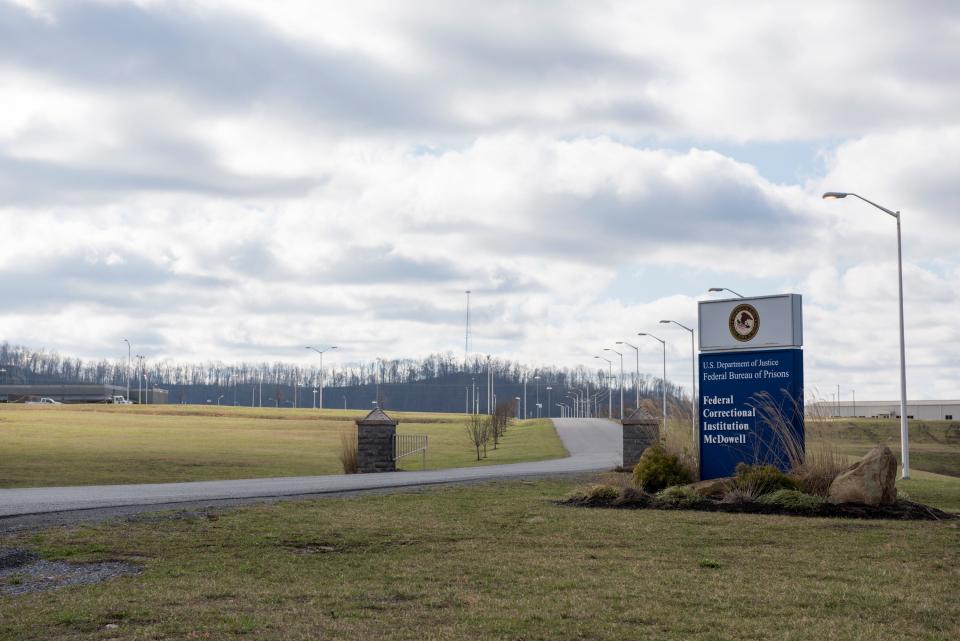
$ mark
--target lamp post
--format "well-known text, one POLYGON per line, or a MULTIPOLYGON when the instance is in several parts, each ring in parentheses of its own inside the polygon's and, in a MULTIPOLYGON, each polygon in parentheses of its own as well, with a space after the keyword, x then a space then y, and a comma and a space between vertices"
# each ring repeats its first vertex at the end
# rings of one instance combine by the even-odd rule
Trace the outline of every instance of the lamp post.
POLYGON ((639 408, 639 348, 625 341, 617 341, 616 345, 625 345, 630 348, 634 349, 636 358, 635 383, 635 391, 636 395, 635 402, 635 409, 639 408))
POLYGON ((330 346, 321 350, 311 346, 307 346, 304 348, 317 352, 320 356, 320 370, 319 393, 319 406, 321 410, 323 406, 323 354, 327 351, 337 349, 337 346, 330 346))
POLYGON ((909 479, 909 444, 905 360, 904 312, 903 291, 902 262, 901 217, 900 211, 893 211, 882 206, 852 192, 826 192, 821 196, 825 199, 841 199, 849 196, 853 196, 871 205, 896 219, 898 270, 899 301, 900 363, 901 413, 902 479, 909 479))
POLYGON ((533 377, 536 382, 536 398, 537 418, 541 418, 541 407, 539 397, 539 382, 541 377, 538 375, 533 377))
MULTIPOLYGON (((612 387, 608 384, 608 419, 612 420, 612 387)), ((606 361, 608 364, 608 380, 612 379, 612 360, 599 356, 594 356, 594 358, 606 361)))
POLYGON ((123 339, 123 342, 126 342, 128 347, 128 360, 126 370, 126 385, 127 389, 126 396, 126 400, 129 401, 130 389, 130 376, 131 354, 131 345, 129 339, 123 339))
POLYGON ((545 386, 548 394, 548 402, 547 406, 548 410, 548 418, 552 418, 552 413, 551 394, 552 386, 545 386))
MULTIPOLYGON (((142 378, 138 375, 137 377, 138 381, 138 404, 143 404, 142 382, 142 378)), ((145 357, 142 355, 137 355, 139 365, 138 370, 143 370, 143 361, 145 357)))
POLYGON ((620 352, 611 348, 604 348, 604 351, 608 351, 618 355, 620 358, 620 418, 622 423, 624 413, 623 382, 624 377, 623 366, 623 354, 620 352))
POLYGON ((317 409, 317 393, 318 391, 315 387, 312 391, 313 395, 313 409, 317 409))
POLYGON ((652 334, 646 333, 638 333, 639 336, 647 336, 661 343, 663 351, 663 370, 662 381, 663 425, 664 431, 666 428, 667 411, 666 400, 666 376, 665 341, 652 334))
POLYGON ((521 399, 519 396, 514 398, 517 404, 517 419, 520 420, 521 406, 521 399))
POLYGON ((217 401, 217 406, 220 406, 221 402, 219 401, 225 396, 221 394, 221 395, 218 396, 217 401))
POLYGON ((740 298, 744 298, 744 296, 733 290, 728 288, 722 287, 712 287, 707 290, 710 292, 719 292, 726 291, 731 293, 740 298))
POLYGON ((692 384, 691 397, 691 425, 693 437, 693 443, 698 444, 697 425, 697 408, 699 399, 697 395, 696 374, 696 353, 694 333, 693 328, 688 327, 674 320, 661 320, 660 324, 674 324, 686 330, 690 333, 691 341, 691 380, 692 384))

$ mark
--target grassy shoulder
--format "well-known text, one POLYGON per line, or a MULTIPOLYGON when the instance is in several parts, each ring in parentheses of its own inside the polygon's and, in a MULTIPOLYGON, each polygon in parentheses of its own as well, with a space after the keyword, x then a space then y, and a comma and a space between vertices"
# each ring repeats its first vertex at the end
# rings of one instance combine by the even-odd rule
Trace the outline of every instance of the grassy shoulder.
POLYGON ((48 557, 81 561, 120 559, 144 564, 144 573, 102 584, 0 599, 0 639, 166 638, 347 639, 632 638, 718 640, 756 638, 790 640, 892 638, 929 641, 960 637, 960 604, 954 596, 960 576, 960 528, 948 523, 905 523, 699 513, 576 509, 553 504, 576 484, 572 481, 494 483, 405 494, 283 503, 158 522, 151 517, 121 523, 53 529, 2 540, 0 545, 32 545, 48 557))
MULTIPOLYGON (((172 405, 138 406, 46 406, 0 405, 0 487, 19 487, 166 482, 334 474, 342 472, 337 458, 342 430, 352 429, 354 420, 363 416, 361 411, 216 407, 172 405)), ((399 421, 398 432, 430 435, 427 463, 429 469, 559 458, 566 453, 552 425, 546 421, 523 421, 511 427, 500 447, 478 464, 465 434, 462 414, 390 413, 399 421)), ((419 456, 401 460, 401 469, 420 469, 419 456)))

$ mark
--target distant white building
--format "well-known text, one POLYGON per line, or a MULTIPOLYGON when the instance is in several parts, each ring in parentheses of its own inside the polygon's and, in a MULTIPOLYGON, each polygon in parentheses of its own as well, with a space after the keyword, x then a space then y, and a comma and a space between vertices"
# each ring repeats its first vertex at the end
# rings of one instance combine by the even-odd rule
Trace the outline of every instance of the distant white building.
MULTIPOLYGON (((822 416, 833 417, 896 418, 900 418, 900 400, 884 401, 858 400, 837 402, 823 401, 813 404, 814 408, 808 408, 808 414, 815 408, 822 416)), ((907 402, 907 414, 908 418, 932 420, 960 420, 960 400, 916 400, 907 402)))

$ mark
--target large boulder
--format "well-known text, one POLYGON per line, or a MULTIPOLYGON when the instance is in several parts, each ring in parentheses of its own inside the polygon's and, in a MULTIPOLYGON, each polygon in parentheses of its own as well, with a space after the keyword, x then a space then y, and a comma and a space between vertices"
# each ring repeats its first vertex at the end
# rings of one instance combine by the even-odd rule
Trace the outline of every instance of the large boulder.
POLYGON ((877 445, 860 461, 853 465, 834 479, 828 490, 828 500, 832 503, 859 503, 869 505, 888 505, 896 502, 896 489, 895 485, 897 462, 891 450, 886 445, 877 445))

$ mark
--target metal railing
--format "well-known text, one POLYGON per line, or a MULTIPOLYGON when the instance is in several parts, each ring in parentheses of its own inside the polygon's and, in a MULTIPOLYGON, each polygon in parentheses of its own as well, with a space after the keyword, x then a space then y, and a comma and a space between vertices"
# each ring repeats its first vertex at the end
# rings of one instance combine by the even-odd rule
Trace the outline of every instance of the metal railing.
POLYGON ((398 461, 400 458, 418 453, 421 453, 421 459, 422 469, 426 470, 426 458, 428 443, 428 439, 427 435, 406 434, 394 434, 394 460, 398 461))

